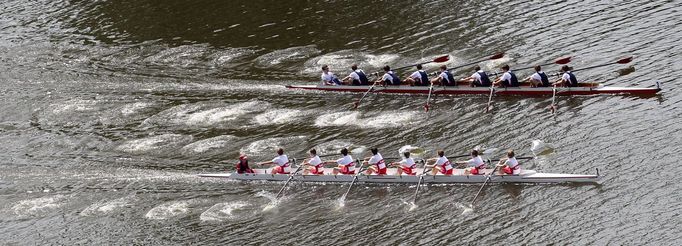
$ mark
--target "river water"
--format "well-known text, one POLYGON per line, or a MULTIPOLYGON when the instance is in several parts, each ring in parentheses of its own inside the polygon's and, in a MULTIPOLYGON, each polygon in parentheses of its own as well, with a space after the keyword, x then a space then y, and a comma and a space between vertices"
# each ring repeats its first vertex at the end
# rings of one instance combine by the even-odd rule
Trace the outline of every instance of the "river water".
MULTIPOLYGON (((52 244, 141 244, 162 245, 193 244, 251 244, 332 245, 359 244, 450 245, 461 244, 682 245, 679 153, 682 142, 681 98, 674 89, 682 86, 680 55, 682 4, 678 1, 478 1, 120 1, 8 0, 0 5, 0 244, 19 245, 52 244), (423 188, 415 210, 409 204, 415 185, 356 185, 342 207, 338 201, 349 185, 292 183, 275 209, 270 202, 283 183, 246 183, 196 177, 198 173, 231 171, 239 151, 247 153, 253 162, 272 159, 276 147, 284 147, 290 156, 301 156, 312 146, 327 154, 349 145, 359 158, 375 145, 388 157, 396 156, 401 145, 419 146, 429 158, 441 147, 450 155, 463 154, 476 145, 515 149, 519 155, 529 155, 532 139, 554 144, 554 150, 524 164, 524 168, 561 173, 594 173, 598 167, 606 174, 603 185, 493 185, 486 188, 473 210, 467 208, 479 185, 428 186, 423 188), (402 66, 446 54, 452 56, 447 65, 455 66, 495 54, 505 50, 505 59, 479 63, 489 72, 504 64, 525 67, 572 55, 575 69, 612 62, 633 55, 631 64, 607 66, 578 73, 579 81, 598 81, 607 85, 651 87, 660 80, 663 90, 655 97, 611 96, 559 97, 557 115, 549 114, 550 97, 495 97, 493 113, 483 113, 488 97, 437 97, 429 113, 423 112, 424 95, 369 95, 357 111, 347 108, 359 94, 306 92, 284 89, 284 84, 317 83, 321 64, 344 76, 353 62, 370 72, 384 65, 402 66)), ((469 67, 455 71, 456 78, 472 73, 469 67)), ((530 75, 530 70, 516 71, 521 78, 530 75)), ((425 66, 433 72, 438 63, 425 66)), ((556 72, 557 65, 545 69, 556 72)))

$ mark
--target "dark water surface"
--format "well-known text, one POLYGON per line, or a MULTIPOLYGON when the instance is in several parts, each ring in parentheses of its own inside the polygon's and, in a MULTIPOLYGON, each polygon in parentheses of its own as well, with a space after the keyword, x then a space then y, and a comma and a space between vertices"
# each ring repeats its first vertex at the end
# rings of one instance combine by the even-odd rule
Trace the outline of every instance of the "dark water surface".
MULTIPOLYGON (((465 244, 682 245, 680 168, 682 96, 676 94, 681 75, 682 4, 678 1, 321 1, 45 1, 11 0, 0 2, 0 227, 0 244, 21 245, 48 244, 299 244, 310 245, 369 244, 442 245, 465 244), (379 146, 386 156, 397 156, 398 148, 405 145, 421 146, 430 158, 439 147, 458 155, 477 145, 516 149, 518 153, 527 153, 534 138, 555 144, 555 151, 525 164, 525 168, 562 173, 593 173, 597 166, 607 174, 603 185, 498 185, 487 187, 474 211, 464 209, 480 186, 429 186, 422 190, 417 209, 409 211, 414 185, 357 185, 341 208, 337 200, 348 185, 293 183, 276 209, 267 207, 282 183, 245 183, 196 178, 196 173, 229 171, 238 151, 247 152, 253 161, 271 159, 274 147, 285 147, 291 156, 299 156, 312 146, 329 153, 345 145, 366 156, 368 147, 379 146), (496 97, 494 113, 483 114, 487 97, 437 97, 430 113, 423 112, 424 95, 369 95, 358 111, 347 108, 359 94, 302 92, 286 90, 283 85, 318 81, 320 65, 329 64, 334 71, 344 76, 353 62, 371 72, 386 64, 400 66, 450 53, 452 67, 501 51, 507 51, 504 59, 479 64, 490 71, 504 63, 519 67, 549 62, 564 56, 574 56, 571 65, 577 68, 612 62, 626 56, 634 56, 633 63, 579 72, 580 81, 598 81, 607 85, 649 87, 660 81, 664 90, 655 97, 609 96, 561 97, 557 115, 548 113, 551 98, 496 97)), ((473 72, 468 68, 455 71, 458 77, 473 72)), ((516 71, 522 77, 530 75, 530 70, 516 71)))

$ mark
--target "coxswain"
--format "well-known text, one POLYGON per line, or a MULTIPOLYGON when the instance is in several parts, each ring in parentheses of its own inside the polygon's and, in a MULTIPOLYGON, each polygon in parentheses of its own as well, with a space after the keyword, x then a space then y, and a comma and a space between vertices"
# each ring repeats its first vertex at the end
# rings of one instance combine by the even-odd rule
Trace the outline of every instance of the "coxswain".
POLYGON ((498 170, 498 174, 503 175, 519 175, 521 172, 521 167, 519 163, 515 157, 514 151, 510 149, 507 153, 507 158, 505 159, 501 159, 497 165, 498 170))
POLYGON ((367 76, 362 69, 358 69, 357 65, 355 64, 351 66, 352 72, 346 77, 342 80, 343 84, 352 85, 369 85, 369 81, 367 76))
POLYGON ((386 175, 387 173, 387 166, 381 154, 379 153, 377 148, 372 148, 371 151, 373 155, 365 160, 363 163, 364 166, 369 166, 367 169, 366 174, 369 175, 373 174, 382 175, 386 175))
POLYGON ((440 71, 439 76, 431 80, 431 83, 435 85, 450 86, 456 86, 456 82, 453 75, 448 71, 446 66, 445 65, 441 65, 440 67, 440 71))
POLYGON ((309 159, 305 159, 303 163, 304 167, 303 175, 313 174, 314 175, 322 175, 324 174, 323 169, 323 164, 320 158, 317 154, 315 149, 311 149, 309 152, 310 157, 309 159))
POLYGON ((397 168, 397 173, 398 175, 402 175, 403 173, 409 175, 416 175, 416 170, 415 172, 416 165, 414 161, 410 156, 410 153, 411 152, 407 151, 403 153, 404 157, 401 161, 396 163, 396 162, 389 164, 392 166, 397 168))
POLYGON ((572 68, 567 65, 563 65, 565 66, 562 66, 561 70, 563 73, 562 78, 553 84, 554 85, 566 87, 578 87, 578 82, 576 77, 572 72, 572 68))
POLYGON ((390 85, 397 86, 401 84, 400 78, 392 71, 388 65, 387 65, 383 67, 384 72, 385 72, 383 76, 375 81, 376 84, 379 84, 385 86, 390 85))
POLYGON ((461 165, 465 165, 466 167, 464 170, 464 175, 470 175, 470 174, 474 175, 483 174, 483 169, 485 169, 485 163, 481 157, 480 158, 478 150, 474 149, 471 153, 472 159, 465 161, 456 162, 456 164, 461 165))
POLYGON ((322 66, 321 85, 341 85, 342 83, 338 78, 336 75, 329 71, 329 69, 328 65, 324 65, 322 66))
POLYGON ((549 87, 550 85, 549 78, 542 70, 540 65, 534 67, 534 68, 536 72, 524 80, 530 82, 532 88, 533 87, 549 87))
POLYGON ((272 174, 290 174, 284 170, 286 169, 284 168, 289 167, 289 161, 288 156, 284 154, 284 150, 281 148, 279 148, 276 153, 279 155, 272 160, 267 162, 257 163, 260 165, 274 165, 276 166, 272 168, 272 174))
POLYGON ((246 154, 242 153, 241 153, 239 157, 239 161, 235 166, 236 171, 240 174, 249 173, 255 173, 254 170, 249 167, 248 162, 248 158, 246 154))
POLYGON ((517 78, 515 74, 514 73, 510 71, 510 69, 509 65, 505 64, 502 68, 503 72, 502 76, 498 77, 493 83, 495 86, 506 87, 519 87, 519 83, 517 78))
POLYGON ((453 174, 453 168, 450 162, 444 154, 444 150, 440 150, 439 149, 438 154, 439 157, 430 159, 428 161, 434 164, 428 165, 427 168, 432 168, 432 175, 436 175, 439 172, 444 175, 448 175, 448 176, 453 174))
POLYGON ((468 77, 461 80, 462 81, 470 83, 471 88, 472 87, 487 87, 491 86, 491 82, 489 77, 478 65, 474 67, 475 73, 468 77))
POLYGON ((340 152, 342 156, 343 157, 339 159, 334 161, 327 161, 323 163, 326 164, 336 164, 339 166, 333 168, 333 175, 341 174, 350 175, 355 174, 355 163, 351 155, 349 155, 348 150, 347 148, 343 148, 340 152))
POLYGON ((412 86, 429 86, 430 82, 428 78, 428 74, 422 69, 422 65, 418 64, 417 66, 416 64, 417 71, 413 72, 409 77, 405 79, 405 82, 410 84, 412 86))

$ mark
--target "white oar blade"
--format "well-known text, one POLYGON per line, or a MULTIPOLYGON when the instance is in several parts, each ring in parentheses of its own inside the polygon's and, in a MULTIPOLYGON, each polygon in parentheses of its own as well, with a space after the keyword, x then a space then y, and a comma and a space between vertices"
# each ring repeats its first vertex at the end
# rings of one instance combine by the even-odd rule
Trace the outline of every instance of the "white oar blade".
POLYGON ((533 140, 531 146, 531 152, 532 152, 536 155, 545 155, 554 152, 554 148, 553 144, 549 143, 545 143, 544 141, 540 140, 533 140))

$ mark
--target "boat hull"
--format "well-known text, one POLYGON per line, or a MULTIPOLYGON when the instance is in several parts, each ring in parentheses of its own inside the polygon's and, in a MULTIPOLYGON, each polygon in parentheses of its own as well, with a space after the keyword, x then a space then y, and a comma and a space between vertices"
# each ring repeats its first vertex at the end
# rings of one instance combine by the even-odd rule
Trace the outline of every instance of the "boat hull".
MULTIPOLYGON (((658 86, 653 88, 621 87, 614 87, 595 84, 585 84, 584 86, 559 88, 557 90, 557 95, 587 95, 610 94, 625 94, 646 96, 649 95, 654 95, 661 90, 658 86)), ((498 95, 540 96, 553 95, 553 87, 540 87, 534 88, 526 86, 521 87, 495 88, 494 92, 498 95)), ((459 86, 445 87, 438 86, 434 88, 433 94, 446 95, 488 95, 491 89, 487 87, 471 87, 464 85, 459 86)), ((371 86, 337 86, 315 85, 287 85, 286 88, 293 89, 312 90, 342 92, 352 92, 365 93, 371 86)), ((376 93, 416 94, 429 94, 429 87, 423 86, 387 86, 385 87, 377 86, 371 92, 376 93)))
MULTIPOLYGON (((536 184, 541 183, 600 183, 603 176, 597 175, 569 174, 545 173, 541 173, 531 170, 523 170, 520 175, 493 175, 488 183, 532 183, 536 184)), ((442 184, 479 184, 485 182, 486 175, 464 175, 464 169, 455 169, 454 175, 447 176, 442 174, 432 175, 428 172, 424 177, 423 183, 442 184)), ((255 174, 220 173, 216 174, 199 174, 200 177, 219 178, 225 178, 233 180, 256 181, 285 181, 291 176, 284 174, 269 174, 267 169, 257 169, 255 174)), ((386 175, 358 175, 358 180, 355 182, 366 183, 417 183, 422 171, 418 170, 417 175, 397 175, 396 170, 391 168, 386 175)), ((298 174, 293 176, 293 180, 301 182, 350 183, 353 179, 353 175, 302 175, 298 174)), ((325 167, 325 173, 331 173, 332 169, 325 167)), ((486 169, 484 173, 489 174, 493 169, 486 169)))

